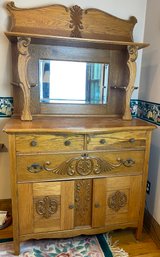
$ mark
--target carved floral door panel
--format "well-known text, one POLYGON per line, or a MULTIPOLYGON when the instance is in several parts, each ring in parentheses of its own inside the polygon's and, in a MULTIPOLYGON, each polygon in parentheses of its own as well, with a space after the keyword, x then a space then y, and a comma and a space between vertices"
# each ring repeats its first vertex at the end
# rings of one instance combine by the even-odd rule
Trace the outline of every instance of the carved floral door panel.
POLYGON ((87 226, 91 227, 92 223, 92 179, 84 179, 80 180, 76 180, 75 183, 75 207, 74 220, 74 224, 75 228, 78 227, 87 226))
POLYGON ((19 226, 20 234, 23 235, 23 234, 40 232, 53 231, 69 229, 72 229, 74 225, 74 181, 67 181, 65 182, 51 182, 23 184, 18 184, 19 210, 19 217, 20 221, 19 226))
POLYGON ((103 179, 95 179, 93 182, 93 208, 92 227, 98 227, 106 225, 113 225, 127 223, 134 224, 138 223, 140 203, 141 188, 141 184, 142 180, 141 176, 128 176, 124 177, 115 177, 103 179))

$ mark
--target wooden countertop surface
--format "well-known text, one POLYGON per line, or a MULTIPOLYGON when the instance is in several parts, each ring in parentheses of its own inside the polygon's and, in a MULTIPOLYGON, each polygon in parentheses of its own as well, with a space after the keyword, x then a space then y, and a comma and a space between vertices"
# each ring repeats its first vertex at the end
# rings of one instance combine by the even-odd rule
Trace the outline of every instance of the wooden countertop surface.
POLYGON ((7 133, 27 133, 34 132, 38 133, 49 132, 71 133, 69 132, 80 133, 86 133, 91 132, 89 133, 100 132, 118 131, 129 130, 152 130, 157 127, 150 123, 135 118, 130 121, 124 121, 121 119, 114 118, 98 117, 48 117, 46 118, 36 118, 32 121, 22 121, 17 118, 11 118, 6 124, 3 131, 7 133))

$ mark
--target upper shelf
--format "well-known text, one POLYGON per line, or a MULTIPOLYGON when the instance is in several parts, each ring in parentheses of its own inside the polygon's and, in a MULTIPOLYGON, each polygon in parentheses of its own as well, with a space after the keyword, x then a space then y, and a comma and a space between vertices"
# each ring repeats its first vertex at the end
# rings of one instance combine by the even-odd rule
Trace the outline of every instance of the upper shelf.
POLYGON ((128 46, 137 46, 138 49, 146 47, 150 44, 133 42, 133 29, 137 21, 135 17, 132 17, 128 20, 118 18, 100 10, 91 8, 84 10, 76 5, 69 8, 62 5, 52 5, 43 7, 26 9, 22 8, 17 8, 13 2, 7 3, 7 8, 11 15, 11 32, 6 32, 6 36, 13 42, 17 41, 17 37, 30 37, 33 44, 41 44, 52 45, 56 44, 61 45, 81 47, 89 47, 111 49, 116 49, 125 48, 128 46))
POLYGON ((76 47, 84 47, 97 48, 115 50, 126 48, 128 46, 135 46, 139 49, 145 48, 146 47, 150 45, 147 43, 130 42, 120 41, 104 40, 92 39, 80 38, 76 38, 68 37, 70 38, 59 36, 46 35, 36 34, 16 32, 7 32, 5 33, 8 39, 12 42, 17 42, 17 38, 20 37, 27 37, 31 38, 31 44, 53 45, 73 46, 76 47))

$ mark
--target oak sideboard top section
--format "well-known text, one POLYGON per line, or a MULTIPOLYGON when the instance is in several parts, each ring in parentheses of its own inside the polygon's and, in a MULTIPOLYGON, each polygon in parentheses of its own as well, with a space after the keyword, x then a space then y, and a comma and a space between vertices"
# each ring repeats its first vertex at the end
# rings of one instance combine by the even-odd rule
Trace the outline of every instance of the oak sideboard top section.
POLYGON ((130 121, 124 121, 121 119, 114 118, 98 117, 53 117, 49 118, 36 118, 31 121, 22 121, 19 119, 11 118, 6 124, 3 130, 7 133, 82 133, 80 134, 87 133, 97 133, 115 131, 134 130, 132 131, 139 130, 152 130, 157 127, 152 124, 135 118, 130 121))
POLYGON ((88 46, 93 47, 97 46, 101 47, 110 48, 123 47, 136 45, 139 49, 147 46, 149 44, 133 42, 133 29, 138 20, 133 16, 127 20, 119 18, 101 10, 95 8, 83 9, 80 6, 76 5, 69 7, 57 4, 40 7, 30 8, 20 8, 15 6, 14 2, 7 3, 7 8, 11 16, 11 27, 9 32, 6 32, 6 36, 13 42, 17 40, 17 37, 28 37, 32 38, 31 44, 47 44, 51 45, 53 44, 72 45, 84 47, 88 46), (68 43, 66 40, 67 37, 68 43))

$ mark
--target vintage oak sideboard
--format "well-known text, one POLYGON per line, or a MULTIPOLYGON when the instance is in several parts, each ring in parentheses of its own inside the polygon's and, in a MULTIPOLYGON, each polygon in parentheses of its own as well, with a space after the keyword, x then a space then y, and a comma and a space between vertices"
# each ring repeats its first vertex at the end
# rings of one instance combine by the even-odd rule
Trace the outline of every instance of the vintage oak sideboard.
POLYGON ((12 193, 13 227, 15 254, 19 254, 20 241, 31 239, 69 237, 84 234, 95 234, 122 228, 132 227, 136 229, 136 238, 140 240, 142 231, 149 155, 150 149, 151 133, 155 126, 144 121, 132 118, 130 111, 130 98, 133 91, 136 73, 136 60, 138 49, 147 46, 147 44, 133 42, 132 33, 136 20, 133 16, 128 20, 123 20, 96 9, 82 10, 79 6, 67 7, 59 5, 27 9, 17 8, 12 1, 7 6, 12 18, 11 32, 5 32, 12 44, 14 113, 12 118, 8 121, 4 129, 9 139, 10 168, 12 193), (50 60, 56 60, 107 64, 109 67, 106 104, 99 103, 95 104, 87 102, 82 104, 78 103, 46 102, 40 100, 41 90, 39 83, 39 60, 50 60))

